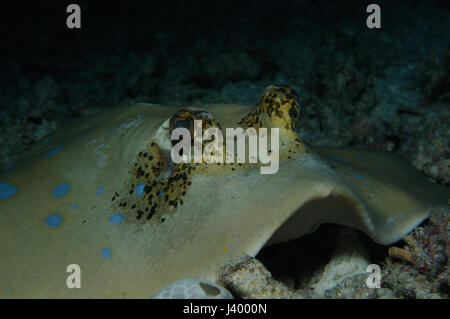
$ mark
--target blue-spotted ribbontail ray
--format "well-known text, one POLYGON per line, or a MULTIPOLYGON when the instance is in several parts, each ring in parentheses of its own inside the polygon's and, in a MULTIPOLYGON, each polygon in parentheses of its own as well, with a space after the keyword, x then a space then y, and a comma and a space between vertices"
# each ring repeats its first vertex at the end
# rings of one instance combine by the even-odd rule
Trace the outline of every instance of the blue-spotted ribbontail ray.
POLYGON ((182 278, 195 277, 215 282, 218 269, 230 258, 244 253, 254 257, 263 246, 293 239, 314 231, 321 223, 336 223, 360 229, 381 245, 398 241, 426 218, 432 210, 445 209, 448 191, 428 181, 406 161, 389 152, 340 148, 314 148, 306 145, 296 132, 296 120, 301 114, 301 107, 293 90, 286 86, 271 86, 265 90, 256 106, 228 105, 212 105, 199 108, 181 108, 169 106, 141 105, 112 110, 78 121, 56 131, 48 138, 33 146, 21 157, 16 166, 0 174, 0 290, 9 292, 1 297, 59 297, 70 298, 149 297, 167 285, 182 278), (171 134, 174 128, 183 127, 192 130, 193 120, 203 120, 203 128, 279 128, 279 171, 273 174, 261 174, 261 163, 224 163, 220 164, 194 163, 173 164, 170 153, 172 147, 171 134), (66 284, 68 275, 66 267, 75 263, 81 268, 81 289, 69 289, 66 284))

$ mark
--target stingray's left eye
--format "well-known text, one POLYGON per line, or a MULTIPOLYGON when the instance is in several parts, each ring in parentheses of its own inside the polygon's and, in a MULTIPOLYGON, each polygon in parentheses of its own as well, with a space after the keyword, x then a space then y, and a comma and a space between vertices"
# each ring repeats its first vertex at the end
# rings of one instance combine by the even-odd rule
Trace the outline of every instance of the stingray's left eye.
POLYGON ((172 133, 175 129, 180 128, 184 128, 190 131, 191 140, 193 141, 194 135, 194 120, 191 114, 192 113, 187 110, 183 109, 175 113, 170 119, 169 123, 170 129, 170 133, 172 133))
MULTIPOLYGON (((212 115, 212 114, 205 110, 196 108, 186 108, 178 111, 171 117, 169 121, 170 133, 172 134, 173 131, 178 128, 184 128, 189 130, 191 138, 191 143, 193 144, 196 132, 195 127, 197 121, 202 121, 197 123, 197 125, 201 124, 201 130, 202 134, 206 129, 214 127, 221 129, 220 125, 212 115)), ((172 141, 173 144, 177 143, 177 141, 172 141)))

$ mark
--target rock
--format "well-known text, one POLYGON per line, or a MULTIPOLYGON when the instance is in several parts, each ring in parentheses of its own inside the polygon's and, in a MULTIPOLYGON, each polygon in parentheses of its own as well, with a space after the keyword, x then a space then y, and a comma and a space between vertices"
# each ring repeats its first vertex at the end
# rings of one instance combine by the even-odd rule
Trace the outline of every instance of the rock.
POLYGON ((205 280, 194 278, 185 278, 170 284, 151 297, 153 299, 232 299, 233 297, 229 291, 222 287, 212 282, 205 280))

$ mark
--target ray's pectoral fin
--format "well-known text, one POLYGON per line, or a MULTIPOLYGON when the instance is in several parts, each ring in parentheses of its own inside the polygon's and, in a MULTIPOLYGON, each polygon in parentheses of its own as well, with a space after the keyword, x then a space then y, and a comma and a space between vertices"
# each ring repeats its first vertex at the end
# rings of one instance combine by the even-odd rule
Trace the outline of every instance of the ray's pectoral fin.
POLYGON ((385 152, 372 150, 368 151, 340 148, 314 148, 314 155, 297 134, 296 123, 301 110, 297 95, 293 89, 284 85, 266 87, 255 109, 241 119, 238 123, 246 128, 278 128, 280 145, 279 153, 281 173, 271 180, 272 186, 281 188, 279 184, 282 181, 297 190, 290 189, 284 196, 286 203, 295 207, 269 240, 269 244, 295 238, 313 230, 322 223, 337 223, 362 230, 378 243, 389 244, 399 240, 429 216, 430 211, 446 209, 445 198, 450 198, 447 190, 428 181, 410 164, 396 155, 385 152))
POLYGON ((445 188, 430 182, 416 169, 408 162, 396 154, 384 151, 343 148, 319 147, 314 149, 329 166, 336 172, 343 184, 355 194, 359 200, 361 208, 353 210, 362 217, 360 213, 363 209, 368 212, 361 218, 361 226, 356 228, 363 230, 376 241, 383 244, 388 244, 398 241, 429 216, 430 212, 448 212, 447 200, 450 196, 450 192, 445 188))

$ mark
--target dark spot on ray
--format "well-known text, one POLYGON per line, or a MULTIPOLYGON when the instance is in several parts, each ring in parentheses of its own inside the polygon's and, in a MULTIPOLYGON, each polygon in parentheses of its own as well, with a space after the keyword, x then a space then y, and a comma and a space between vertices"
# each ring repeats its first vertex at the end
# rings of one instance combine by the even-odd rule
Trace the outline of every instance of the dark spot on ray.
POLYGON ((143 167, 138 167, 138 169, 136 175, 137 177, 141 177, 142 176, 146 173, 145 172, 142 168, 143 167))

